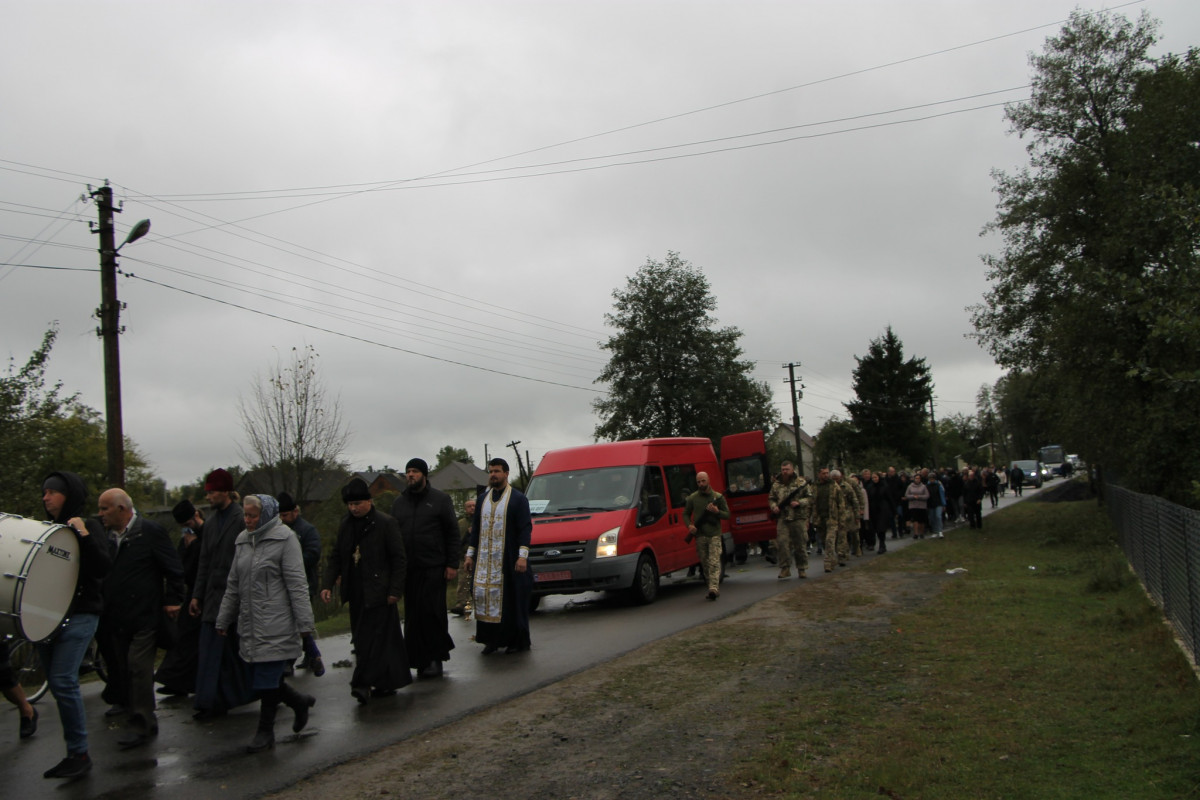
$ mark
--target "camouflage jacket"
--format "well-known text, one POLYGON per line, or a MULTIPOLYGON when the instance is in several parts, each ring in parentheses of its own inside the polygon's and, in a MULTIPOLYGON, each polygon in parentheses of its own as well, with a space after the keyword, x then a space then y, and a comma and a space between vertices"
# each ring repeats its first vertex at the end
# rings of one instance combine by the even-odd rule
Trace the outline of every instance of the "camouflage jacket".
POLYGON ((843 501, 841 514, 838 518, 841 524, 857 526, 862 513, 860 496, 857 486, 845 478, 841 483, 836 484, 840 490, 843 501))
POLYGON ((785 520, 807 521, 810 515, 812 496, 812 487, 802 475, 795 474, 790 482, 784 483, 778 477, 773 481, 769 494, 769 502, 771 510, 785 520), (797 492, 791 501, 799 501, 799 506, 793 507, 790 500, 785 506, 783 502, 793 491, 797 492))
POLYGON ((811 486, 812 497, 810 509, 810 520, 815 522, 819 520, 827 520, 837 521, 841 519, 845 508, 844 492, 839 484, 831 480, 825 485, 818 483, 811 486), (824 517, 820 515, 818 499, 823 486, 827 486, 829 494, 828 509, 828 515, 824 517))

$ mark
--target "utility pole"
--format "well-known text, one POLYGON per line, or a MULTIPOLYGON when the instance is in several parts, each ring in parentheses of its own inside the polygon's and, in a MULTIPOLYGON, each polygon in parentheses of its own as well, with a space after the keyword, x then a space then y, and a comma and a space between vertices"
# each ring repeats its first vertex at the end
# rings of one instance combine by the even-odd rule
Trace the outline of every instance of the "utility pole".
POLYGON ((793 416, 793 423, 797 464, 796 472, 801 475, 805 474, 803 451, 801 445, 800 420, 798 409, 798 402, 803 396, 804 383, 800 383, 800 390, 796 388, 797 380, 794 369, 800 365, 799 361, 783 365, 789 372, 789 377, 785 382, 790 383, 790 388, 793 416))
POLYGON ((522 442, 518 441, 512 441, 507 445, 513 449, 518 461, 519 470, 519 474, 522 480, 522 486, 527 485, 527 474, 525 466, 521 458, 521 454, 517 446, 522 442))
POLYGON ((105 383, 107 448, 107 478, 109 487, 125 487, 125 468, 118 337, 122 330, 119 324, 120 305, 117 298, 115 229, 111 187, 107 184, 90 193, 98 206, 99 222, 94 231, 100 236, 101 304, 95 313, 100 322, 97 333, 103 340, 105 383))
POLYGON ((96 333, 103 339, 106 408, 107 460, 107 479, 109 487, 125 488, 125 463, 118 335, 125 330, 118 322, 122 305, 117 298, 117 255, 124 246, 145 236, 151 229, 150 219, 141 220, 134 225, 120 246, 115 245, 114 213, 119 213, 122 209, 113 207, 111 187, 106 180, 105 185, 93 191, 89 185, 90 195, 97 203, 99 220, 92 230, 100 236, 101 305, 94 314, 101 321, 96 333))

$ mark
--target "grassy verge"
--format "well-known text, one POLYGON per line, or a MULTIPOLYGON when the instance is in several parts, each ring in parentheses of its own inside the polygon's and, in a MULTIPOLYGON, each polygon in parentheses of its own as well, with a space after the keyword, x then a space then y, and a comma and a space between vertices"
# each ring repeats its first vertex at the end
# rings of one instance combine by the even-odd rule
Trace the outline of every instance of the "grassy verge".
POLYGON ((736 783, 768 794, 916 798, 1167 798, 1195 796, 1200 788, 1200 688, 1158 613, 1126 570, 1108 521, 1091 502, 1024 503, 989 518, 983 531, 960 530, 872 562, 866 569, 934 573, 965 567, 934 600, 892 620, 888 633, 870 641, 838 671, 759 708, 771 731, 767 744, 750 752, 731 777, 736 783))

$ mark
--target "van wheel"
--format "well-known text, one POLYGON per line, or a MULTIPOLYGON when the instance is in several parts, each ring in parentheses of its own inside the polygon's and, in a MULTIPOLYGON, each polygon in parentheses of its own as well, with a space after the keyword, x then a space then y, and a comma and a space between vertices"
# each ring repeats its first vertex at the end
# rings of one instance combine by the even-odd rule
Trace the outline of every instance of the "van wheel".
POLYGON ((638 561, 633 584, 629 591, 631 600, 638 605, 644 605, 654 602, 657 596, 659 588, 659 578, 656 565, 652 556, 648 553, 643 553, 638 561))

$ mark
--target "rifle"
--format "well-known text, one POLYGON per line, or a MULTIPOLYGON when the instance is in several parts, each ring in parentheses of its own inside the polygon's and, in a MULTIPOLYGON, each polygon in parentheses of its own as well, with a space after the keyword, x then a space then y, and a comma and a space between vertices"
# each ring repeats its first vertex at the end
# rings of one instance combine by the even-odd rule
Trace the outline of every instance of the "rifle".
POLYGON ((771 518, 776 519, 780 516, 786 505, 790 504, 805 486, 798 486, 778 504, 777 508, 774 512, 770 512, 771 518))
MULTIPOLYGON (((692 520, 691 523, 699 531, 701 525, 710 513, 706 505, 702 508, 698 519, 692 520)), ((697 534, 693 533, 689 531, 685 536, 685 542, 690 544, 695 539, 697 534)))

